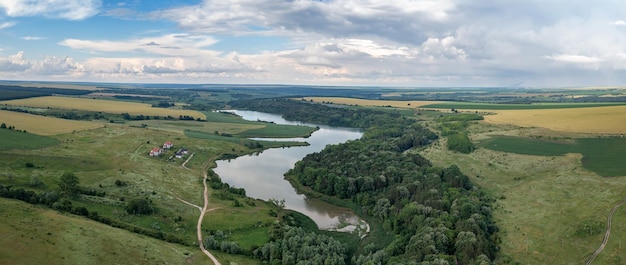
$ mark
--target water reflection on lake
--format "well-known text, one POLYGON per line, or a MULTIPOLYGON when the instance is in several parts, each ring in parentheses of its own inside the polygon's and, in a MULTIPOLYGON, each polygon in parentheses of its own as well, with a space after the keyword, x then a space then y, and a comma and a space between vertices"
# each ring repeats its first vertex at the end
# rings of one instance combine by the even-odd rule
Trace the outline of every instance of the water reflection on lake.
POLYGON ((323 126, 287 121, 278 115, 258 112, 233 110, 232 112, 248 120, 260 120, 283 124, 316 126, 320 128, 308 138, 301 138, 279 139, 283 141, 288 140, 307 141, 310 146, 268 149, 259 154, 243 156, 229 161, 223 160, 217 162, 217 166, 214 170, 221 178, 223 182, 236 187, 245 189, 247 196, 267 200, 271 198, 279 199, 285 199, 286 208, 298 211, 312 218, 322 230, 336 227, 338 223, 348 221, 352 223, 358 222, 359 218, 348 209, 338 207, 316 199, 310 199, 303 195, 296 192, 289 182, 284 179, 284 174, 307 154, 320 151, 327 145, 340 143, 360 138, 363 134, 359 130, 350 128, 342 128, 323 126))

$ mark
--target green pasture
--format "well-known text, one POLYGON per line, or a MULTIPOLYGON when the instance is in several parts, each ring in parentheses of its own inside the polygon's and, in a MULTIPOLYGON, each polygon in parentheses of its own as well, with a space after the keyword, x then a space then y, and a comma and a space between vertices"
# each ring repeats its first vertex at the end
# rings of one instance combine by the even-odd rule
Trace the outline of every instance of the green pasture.
POLYGON ((0 227, 0 264, 151 264, 207 264, 208 258, 195 247, 188 247, 169 243, 98 223, 85 218, 62 213, 14 200, 0 198, 0 213, 3 217, 0 227))
POLYGON ((526 110, 549 109, 581 108, 588 107, 598 107, 613 106, 626 105, 624 102, 616 103, 550 103, 508 104, 487 103, 469 102, 448 102, 444 103, 438 103, 421 106, 421 108, 446 109, 460 109, 483 110, 526 110))
POLYGON ((184 132, 187 137, 201 139, 227 142, 244 145, 249 144, 253 142, 257 142, 261 144, 265 148, 271 148, 293 146, 297 146, 308 145, 304 142, 292 141, 261 141, 263 140, 255 141, 243 138, 227 136, 212 133, 208 133, 191 130, 187 130, 184 132))
POLYGON ((22 149, 29 150, 42 148, 55 145, 59 143, 59 141, 53 138, 49 137, 26 133, 7 129, 0 129, 0 151, 12 149, 22 149))
MULTIPOLYGON (((247 138, 263 137, 268 138, 283 138, 306 137, 313 133, 317 129, 313 127, 292 125, 283 125, 271 123, 244 120, 237 116, 229 114, 213 112, 206 112, 208 122, 165 120, 149 120, 133 121, 127 122, 130 126, 175 132, 181 132, 189 130, 210 134, 224 134, 237 136, 247 138)), ((213 139, 219 139, 214 137, 213 139)))
MULTIPOLYGON (((72 172, 80 179, 80 186, 106 192, 105 197, 81 196, 71 199, 73 207, 82 206, 93 212, 116 221, 151 230, 158 230, 185 240, 191 244, 195 242, 195 225, 199 212, 194 208, 179 201, 177 197, 198 205, 202 204, 202 182, 203 167, 224 153, 231 153, 234 149, 237 154, 249 153, 251 149, 242 142, 252 140, 219 136, 215 139, 193 138, 174 132, 116 125, 109 125, 103 128, 58 136, 59 144, 45 149, 33 150, 26 153, 10 150, 0 152, 0 184, 10 185, 16 188, 32 189, 38 192, 57 189, 58 178, 65 172, 72 172), (148 157, 148 151, 168 140, 174 141, 175 148, 184 147, 195 154, 184 169, 180 167, 184 159, 167 159, 174 151, 170 151, 161 157, 148 157), (124 209, 125 203, 133 198, 147 198, 157 210, 155 214, 138 216, 127 214, 124 209), (45 185, 37 186, 30 185, 34 176, 38 177, 45 185), (125 182, 123 186, 115 185, 116 179, 125 182)), ((268 214, 269 206, 257 201, 256 206, 245 205, 225 214, 221 211, 208 212, 203 227, 206 231, 222 230, 231 232, 232 237, 240 246, 249 249, 263 244, 268 240, 267 225, 276 219, 268 214)), ((248 264, 258 263, 241 256, 224 254, 216 252, 226 260, 239 261, 248 264)), ((233 201, 212 199, 210 207, 232 208, 233 201)), ((290 143, 280 142, 262 142, 264 146, 274 145, 279 147, 290 143)), ((133 262, 118 262, 122 264, 133 264, 133 262)), ((213 136, 216 134, 202 133, 200 134, 213 136)), ((204 124, 201 122, 194 122, 190 124, 204 124)), ((211 189, 209 197, 214 198, 211 189)), ((167 262, 176 264, 182 262, 167 262)))
POLYGON ((626 156, 626 139, 622 138, 582 138, 567 142, 563 141, 562 142, 536 138, 529 138, 505 136, 493 136, 490 138, 480 141, 479 146, 498 151, 520 154, 546 156, 560 156, 569 153, 578 153, 583 154, 582 163, 585 168, 605 177, 622 176, 626 176, 626 168, 623 164, 626 156))
POLYGON ((211 121, 207 122, 189 121, 165 120, 144 120, 140 121, 133 121, 127 122, 128 125, 136 127, 144 127, 151 129, 167 131, 180 133, 185 130, 190 130, 199 131, 207 133, 215 133, 215 132, 231 134, 238 134, 253 129, 263 128, 264 125, 260 123, 249 123, 227 122, 217 122, 211 121))
POLYGON ((243 132, 237 135, 242 137, 253 138, 265 137, 278 138, 282 138, 305 137, 309 136, 317 129, 315 128, 306 126, 290 125, 281 125, 277 124, 267 123, 265 127, 256 129, 251 129, 243 132))
MULTIPOLYGON (((445 145, 435 144, 419 152, 435 165, 444 167, 455 164, 479 186, 498 200, 494 204, 494 215, 499 229, 498 236, 502 240, 496 264, 583 264, 602 242, 607 215, 612 207, 626 198, 626 184, 621 177, 600 177, 594 173, 582 168, 579 155, 562 155, 544 156, 497 152, 487 148, 481 148, 470 154, 446 151, 445 145), (595 230, 590 233, 580 233, 581 228, 590 223, 602 225, 601 231, 595 230)), ((622 264, 626 259, 624 248, 624 221, 626 208, 620 208, 613 221, 613 231, 606 248, 593 264, 622 264)), ((536 154, 550 151, 538 144, 544 140, 547 146, 564 149, 554 153, 563 154, 568 148, 565 143, 569 142, 582 150, 581 143, 570 140, 560 142, 541 139, 512 137, 494 142, 510 144, 507 150, 521 149, 536 154), (522 144, 518 139, 527 140, 522 144)), ((612 139, 600 139, 608 142, 612 139)))

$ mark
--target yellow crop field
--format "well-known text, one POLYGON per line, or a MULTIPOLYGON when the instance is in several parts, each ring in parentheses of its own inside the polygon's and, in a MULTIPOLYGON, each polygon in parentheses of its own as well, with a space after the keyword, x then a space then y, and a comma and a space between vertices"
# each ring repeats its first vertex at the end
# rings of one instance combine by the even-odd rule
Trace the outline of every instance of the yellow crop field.
POLYGON ((626 106, 611 106, 607 107, 576 108, 562 109, 522 110, 497 110, 495 115, 489 115, 485 116, 485 121, 494 124, 509 124, 527 127, 539 127, 546 128, 558 131, 588 133, 598 133, 621 134, 626 133, 626 106))
POLYGON ((49 88, 69 89, 82 90, 86 90, 93 91, 99 90, 103 89, 96 86, 97 85, 77 84, 53 83, 46 83, 29 82, 25 83, 20 83, 19 86, 28 87, 49 88))
POLYGON ((206 116, 200 112, 192 110, 183 110, 159 108, 154 108, 149 104, 130 102, 82 98, 77 98, 54 96, 48 96, 46 97, 41 97, 22 99, 4 101, 0 101, 0 104, 4 104, 18 106, 24 106, 44 108, 54 108, 74 110, 95 111, 118 114, 127 113, 134 115, 166 116, 179 117, 180 115, 206 119, 206 116))
POLYGON ((98 128, 103 126, 103 124, 99 123, 84 121, 76 121, 30 114, 7 111, 0 110, 0 123, 5 123, 9 126, 14 126, 18 130, 25 130, 30 133, 41 135, 54 135, 83 130, 98 128))
POLYGON ((438 101, 408 101, 386 100, 371 100, 351 98, 325 97, 304 97, 304 99, 308 101, 311 100, 314 102, 331 102, 335 104, 351 105, 368 106, 380 106, 378 107, 386 106, 390 106, 398 108, 416 108, 427 105, 431 104, 442 103, 438 101))

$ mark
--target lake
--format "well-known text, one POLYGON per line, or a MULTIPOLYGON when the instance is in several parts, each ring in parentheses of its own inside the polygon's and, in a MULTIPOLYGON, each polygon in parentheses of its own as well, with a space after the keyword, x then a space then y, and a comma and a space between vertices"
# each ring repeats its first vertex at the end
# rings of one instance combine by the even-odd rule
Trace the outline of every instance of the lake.
POLYGON ((333 230, 342 229, 349 230, 363 224, 362 220, 349 209, 343 208, 312 198, 308 198, 302 194, 298 194, 288 181, 284 179, 284 174, 308 154, 321 151, 324 147, 330 144, 336 144, 360 138, 363 134, 360 130, 352 128, 339 128, 284 120, 280 115, 271 114, 253 111, 228 110, 246 120, 274 122, 278 124, 303 125, 320 128, 309 137, 305 138, 258 139, 258 140, 299 141, 305 141, 311 145, 307 146, 267 149, 260 153, 238 157, 234 159, 217 161, 217 166, 214 170, 226 184, 239 188, 245 188, 247 196, 264 200, 275 199, 280 200, 284 199, 286 208, 300 212, 312 218, 320 229, 333 230))

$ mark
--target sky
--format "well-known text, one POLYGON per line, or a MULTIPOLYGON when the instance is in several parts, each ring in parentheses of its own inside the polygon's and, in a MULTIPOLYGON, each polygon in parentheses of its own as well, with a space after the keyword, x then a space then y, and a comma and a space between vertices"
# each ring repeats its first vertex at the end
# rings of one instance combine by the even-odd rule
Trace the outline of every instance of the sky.
POLYGON ((284 84, 414 87, 479 86, 514 87, 624 86, 626 82, 626 1, 620 0, 297 0, 138 0, 119 1, 98 0, 0 0, 0 80, 78 81, 83 82, 284 84))

